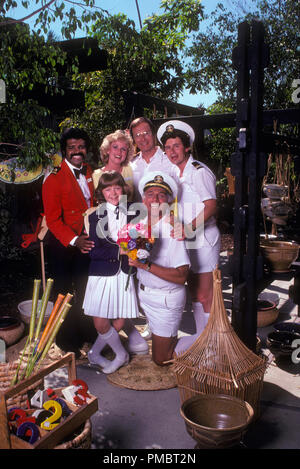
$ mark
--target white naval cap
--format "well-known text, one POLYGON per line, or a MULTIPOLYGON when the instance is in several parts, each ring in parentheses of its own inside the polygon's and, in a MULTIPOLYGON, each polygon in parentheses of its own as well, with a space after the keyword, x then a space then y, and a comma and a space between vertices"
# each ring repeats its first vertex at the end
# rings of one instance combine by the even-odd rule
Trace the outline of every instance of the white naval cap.
POLYGON ((141 179, 139 183, 139 191, 142 197, 146 188, 153 187, 160 187, 165 189, 169 195, 170 195, 175 199, 178 192, 178 188, 177 184, 173 178, 168 174, 161 171, 152 171, 154 172, 149 172, 144 175, 141 179))
POLYGON ((157 132, 157 137, 160 143, 162 143, 161 139, 166 132, 170 132, 171 133, 177 130, 179 130, 186 133, 189 137, 190 141, 190 145, 192 145, 195 139, 195 134, 193 128, 188 124, 182 121, 178 120, 171 120, 162 124, 159 128, 157 132))

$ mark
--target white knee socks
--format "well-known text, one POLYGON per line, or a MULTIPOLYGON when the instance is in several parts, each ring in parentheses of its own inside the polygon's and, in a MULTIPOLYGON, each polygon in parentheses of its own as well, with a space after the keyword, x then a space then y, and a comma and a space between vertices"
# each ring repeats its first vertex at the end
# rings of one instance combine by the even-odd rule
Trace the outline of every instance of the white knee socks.
POLYGON ((123 329, 126 334, 128 337, 128 341, 130 346, 138 345, 141 344, 145 344, 146 342, 138 331, 135 327, 131 320, 127 319, 126 318, 125 323, 123 329))
POLYGON ((201 302, 192 302, 193 310, 193 314, 195 322, 196 328, 196 333, 190 336, 185 336, 180 338, 177 343, 174 351, 177 354, 181 353, 188 349, 195 341, 200 335, 203 331, 208 321, 209 317, 209 313, 205 313, 201 302))
POLYGON ((204 329, 208 321, 209 317, 209 313, 205 313, 201 302, 193 302, 192 304, 193 310, 193 314, 196 326, 196 331, 197 335, 200 335, 204 329))
POLYGON ((118 332, 111 326, 107 333, 103 334, 98 333, 98 337, 92 347, 88 353, 88 358, 91 364, 97 364, 102 367, 104 372, 105 369, 110 371, 113 362, 115 362, 114 369, 117 362, 114 361, 118 358, 118 363, 121 363, 116 369, 120 367, 128 359, 128 355, 121 342, 118 332), (109 345, 116 354, 116 358, 112 361, 107 359, 101 355, 101 352, 105 346, 105 345, 109 345))
POLYGON ((104 367, 111 363, 110 362, 110 361, 101 355, 101 351, 102 351, 106 344, 106 342, 103 338, 101 334, 98 333, 98 336, 95 342, 90 350, 89 349, 88 356, 89 362, 92 364, 96 364, 102 367, 104 367))
POLYGON ((116 355, 115 359, 107 362, 109 363, 103 367, 102 372, 108 374, 112 373, 125 364, 127 364, 129 360, 129 356, 123 346, 118 333, 112 326, 106 334, 101 334, 102 339, 112 348, 116 355))

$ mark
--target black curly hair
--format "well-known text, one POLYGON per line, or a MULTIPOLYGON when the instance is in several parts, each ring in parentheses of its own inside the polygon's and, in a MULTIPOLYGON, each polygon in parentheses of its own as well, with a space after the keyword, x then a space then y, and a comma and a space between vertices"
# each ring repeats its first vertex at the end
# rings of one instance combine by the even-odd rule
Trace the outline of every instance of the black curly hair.
POLYGON ((81 139, 85 141, 86 146, 87 150, 89 149, 91 142, 89 137, 87 133, 83 129, 77 128, 70 128, 66 130, 65 130, 61 137, 60 142, 61 152, 64 157, 66 153, 67 140, 71 139, 75 139, 77 140, 81 139))

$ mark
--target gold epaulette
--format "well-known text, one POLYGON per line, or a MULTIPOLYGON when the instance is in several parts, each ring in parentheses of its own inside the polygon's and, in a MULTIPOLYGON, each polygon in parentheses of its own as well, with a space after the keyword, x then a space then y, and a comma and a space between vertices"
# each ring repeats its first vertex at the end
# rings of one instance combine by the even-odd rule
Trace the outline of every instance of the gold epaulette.
POLYGON ((203 168, 203 167, 200 162, 196 161, 194 161, 193 160, 192 165, 197 169, 203 168))
POLYGON ((61 169, 61 167, 59 166, 55 166, 51 172, 51 174, 57 174, 61 169))

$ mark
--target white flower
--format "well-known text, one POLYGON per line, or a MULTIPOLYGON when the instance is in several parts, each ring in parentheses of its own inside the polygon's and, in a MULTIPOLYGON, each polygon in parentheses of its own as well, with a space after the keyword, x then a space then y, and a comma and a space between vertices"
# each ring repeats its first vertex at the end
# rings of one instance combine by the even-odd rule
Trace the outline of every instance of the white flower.
POLYGON ((137 253, 137 257, 139 260, 146 259, 149 257, 150 253, 146 250, 142 249, 138 249, 137 253))

